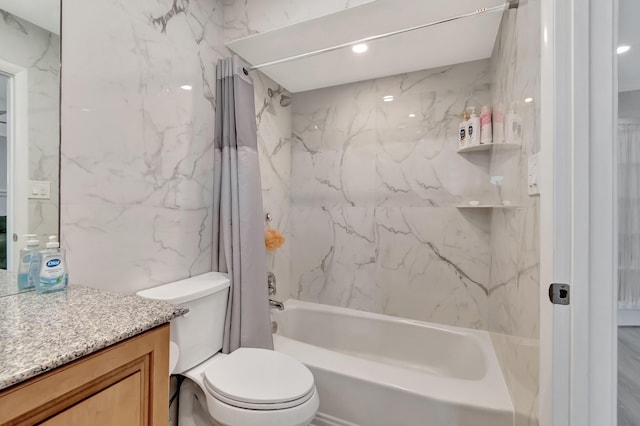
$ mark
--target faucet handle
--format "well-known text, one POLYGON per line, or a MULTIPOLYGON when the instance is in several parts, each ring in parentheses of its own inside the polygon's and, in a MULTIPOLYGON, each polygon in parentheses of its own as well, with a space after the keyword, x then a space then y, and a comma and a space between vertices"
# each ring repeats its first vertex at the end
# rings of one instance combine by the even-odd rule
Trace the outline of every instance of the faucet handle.
POLYGON ((276 279, 275 274, 271 273, 273 272, 268 272, 267 277, 268 289, 268 293, 271 297, 271 295, 275 295, 277 291, 276 284, 276 279))

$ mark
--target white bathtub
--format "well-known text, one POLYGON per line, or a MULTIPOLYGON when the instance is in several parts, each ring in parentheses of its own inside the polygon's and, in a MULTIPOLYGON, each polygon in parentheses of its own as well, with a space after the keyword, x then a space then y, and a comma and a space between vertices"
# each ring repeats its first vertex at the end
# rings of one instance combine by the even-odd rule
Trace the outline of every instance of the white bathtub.
POLYGON ((271 310, 273 319, 279 326, 274 338, 275 349, 293 356, 308 366, 314 375, 320 398, 320 410, 313 424, 319 426, 513 426, 513 407, 487 332, 410 320, 288 299, 284 311, 271 310))

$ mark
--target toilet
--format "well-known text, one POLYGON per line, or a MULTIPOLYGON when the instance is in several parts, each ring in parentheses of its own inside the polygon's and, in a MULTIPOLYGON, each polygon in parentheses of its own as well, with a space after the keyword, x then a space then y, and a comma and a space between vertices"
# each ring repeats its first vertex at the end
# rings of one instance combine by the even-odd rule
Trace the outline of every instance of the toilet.
POLYGON ((270 350, 251 348, 241 348, 229 354, 221 354, 223 333, 230 282, 228 275, 216 272, 211 272, 202 275, 148 289, 137 293, 140 297, 188 306, 188 313, 171 321, 170 328, 171 338, 170 365, 172 369, 171 374, 179 374, 187 378, 180 387, 179 406, 179 425, 262 426, 308 426, 314 418, 319 406, 319 401, 312 374, 306 366, 288 355, 270 350))

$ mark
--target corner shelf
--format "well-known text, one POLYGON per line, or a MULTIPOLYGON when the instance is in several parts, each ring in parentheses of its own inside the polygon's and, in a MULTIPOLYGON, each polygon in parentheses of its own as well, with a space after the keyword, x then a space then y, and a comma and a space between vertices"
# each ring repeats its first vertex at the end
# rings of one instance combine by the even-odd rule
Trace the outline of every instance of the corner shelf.
POLYGON ((519 207, 521 206, 515 205, 493 204, 481 204, 476 206, 468 204, 459 204, 455 206, 455 207, 459 209, 514 209, 519 207))
POLYGON ((489 144, 482 144, 470 146, 456 150, 460 154, 464 153, 480 151, 492 151, 494 148, 502 150, 516 150, 521 148, 521 144, 509 143, 493 143, 489 144))

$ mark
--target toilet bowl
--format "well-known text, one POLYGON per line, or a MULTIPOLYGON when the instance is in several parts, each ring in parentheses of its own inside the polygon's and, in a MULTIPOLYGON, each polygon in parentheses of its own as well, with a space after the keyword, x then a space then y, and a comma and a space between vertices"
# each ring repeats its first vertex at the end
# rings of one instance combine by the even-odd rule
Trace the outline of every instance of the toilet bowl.
POLYGON ((230 280, 225 274, 213 272, 137 292, 142 297, 185 305, 191 309, 188 313, 171 321, 172 358, 169 365, 175 366, 170 373, 183 375, 190 381, 183 383, 180 390, 179 421, 180 426, 208 424, 224 426, 308 426, 313 419, 319 407, 319 401, 312 374, 306 366, 288 355, 269 350, 254 348, 241 348, 229 354, 218 353, 222 347, 222 335, 230 280))

